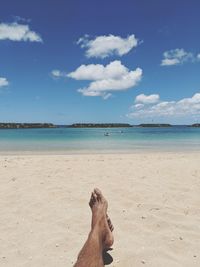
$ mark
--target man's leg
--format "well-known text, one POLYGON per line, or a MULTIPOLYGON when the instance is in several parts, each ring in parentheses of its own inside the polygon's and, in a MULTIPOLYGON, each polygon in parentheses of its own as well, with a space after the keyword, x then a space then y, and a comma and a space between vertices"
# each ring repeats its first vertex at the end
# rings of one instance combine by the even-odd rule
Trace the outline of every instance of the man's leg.
POLYGON ((108 205, 106 200, 99 189, 95 189, 92 194, 89 204, 91 208, 92 212, 92 217, 91 230, 89 234, 88 238, 85 244, 80 252, 76 263, 73 267, 104 267, 102 253, 103 255, 103 250, 107 249, 112 246, 114 241, 112 233, 113 227, 111 222, 107 215, 107 209, 108 205))

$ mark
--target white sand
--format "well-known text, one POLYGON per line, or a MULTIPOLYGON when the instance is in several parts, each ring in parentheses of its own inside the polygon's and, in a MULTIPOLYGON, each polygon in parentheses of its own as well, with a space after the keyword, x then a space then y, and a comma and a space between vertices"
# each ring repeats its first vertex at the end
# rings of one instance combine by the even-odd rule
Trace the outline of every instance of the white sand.
POLYGON ((94 155, 65 155, 55 156, 51 155, 13 156, 0 156, 0 258, 0 266, 19 267, 65 267, 72 266, 81 247, 87 236, 90 226, 91 213, 88 206, 91 190, 97 185, 103 191, 109 202, 109 214, 115 227, 114 233, 115 237, 115 243, 111 252, 114 261, 108 266, 117 267, 132 267, 137 266, 168 267, 172 266, 187 267, 200 266, 200 153, 149 153, 114 155, 110 154, 94 155))

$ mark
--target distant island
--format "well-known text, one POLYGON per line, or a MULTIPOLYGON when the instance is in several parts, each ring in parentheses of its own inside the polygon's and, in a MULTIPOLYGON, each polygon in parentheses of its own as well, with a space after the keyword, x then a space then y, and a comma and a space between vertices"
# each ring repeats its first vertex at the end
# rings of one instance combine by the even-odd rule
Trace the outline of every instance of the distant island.
MULTIPOLYGON (((155 127, 172 127, 174 126, 170 124, 154 123, 144 123, 137 125, 133 125, 126 123, 76 123, 69 125, 58 125, 51 123, 1 123, 0 121, 0 129, 22 129, 41 128, 121 128, 140 127, 148 128, 155 127)), ((200 123, 194 123, 196 124, 188 125, 188 127, 200 127, 200 123)))
POLYGON ((74 123, 76 124, 69 125, 69 127, 74 128, 109 128, 124 127, 122 128, 128 127, 132 127, 132 125, 125 123, 74 123))
POLYGON ((141 124, 137 126, 141 127, 172 127, 172 125, 168 124, 141 124))
POLYGON ((196 123, 191 125, 189 126, 191 127, 200 127, 200 123, 196 123))
POLYGON ((17 129, 24 128, 22 129, 27 128, 56 128, 56 126, 54 124, 50 123, 0 123, 0 129, 17 129))

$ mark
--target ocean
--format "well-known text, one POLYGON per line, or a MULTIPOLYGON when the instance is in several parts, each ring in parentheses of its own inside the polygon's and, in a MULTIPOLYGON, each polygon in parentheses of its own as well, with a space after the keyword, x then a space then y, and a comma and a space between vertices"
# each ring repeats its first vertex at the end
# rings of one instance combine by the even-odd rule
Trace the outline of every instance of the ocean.
POLYGON ((196 128, 185 126, 172 126, 174 127, 158 128, 143 128, 139 127, 123 128, 70 128, 36 129, 0 129, 0 153, 9 152, 22 152, 20 151, 29 152, 53 152, 67 153, 85 151, 101 152, 112 151, 110 152, 120 151, 135 152, 143 150, 147 150, 158 151, 162 150, 169 151, 180 151, 185 150, 200 151, 200 128, 196 128))

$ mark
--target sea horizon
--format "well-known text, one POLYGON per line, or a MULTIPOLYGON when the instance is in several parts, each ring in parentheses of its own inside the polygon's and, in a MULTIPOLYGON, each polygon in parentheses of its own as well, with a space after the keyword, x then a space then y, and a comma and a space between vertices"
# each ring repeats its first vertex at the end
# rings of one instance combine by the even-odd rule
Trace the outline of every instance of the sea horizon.
MULTIPOLYGON (((190 123, 172 123, 165 121, 167 122, 141 122, 137 123, 123 122, 89 122, 91 121, 86 122, 82 122, 64 123, 58 123, 43 121, 0 121, 0 125, 1 127, 1 124, 15 124, 24 125, 22 124, 32 125, 36 124, 51 125, 58 127, 71 127, 75 125, 81 124, 86 125, 92 124, 97 125, 106 125, 119 124, 130 125, 130 127, 135 127, 145 125, 168 125, 171 127, 181 126, 185 126, 200 125, 200 121, 194 121, 190 123)), ((85 126, 81 128, 91 128, 86 126, 85 126)), ((119 126, 115 128, 124 128, 120 126, 119 126)), ((107 128, 105 127, 95 127, 98 128, 107 128)), ((2 128, 0 127, 0 130, 5 128, 2 128)), ((14 128, 9 128, 12 129, 16 129, 14 128)), ((43 128, 47 128, 49 127, 45 127, 43 128)), ((158 126, 161 127, 163 126, 158 126)), ((116 127, 111 127, 114 128, 116 127)))

